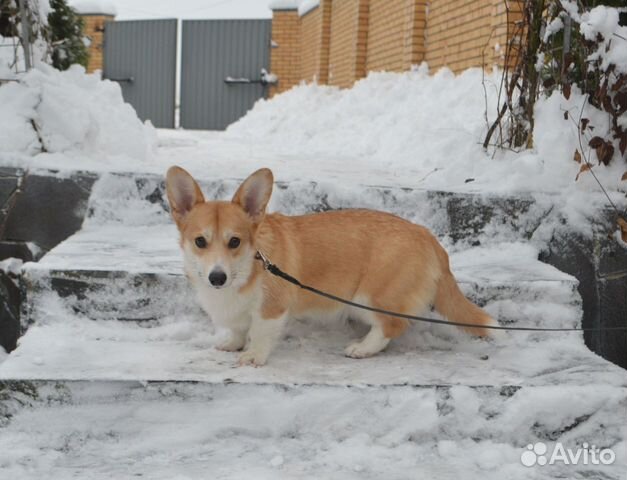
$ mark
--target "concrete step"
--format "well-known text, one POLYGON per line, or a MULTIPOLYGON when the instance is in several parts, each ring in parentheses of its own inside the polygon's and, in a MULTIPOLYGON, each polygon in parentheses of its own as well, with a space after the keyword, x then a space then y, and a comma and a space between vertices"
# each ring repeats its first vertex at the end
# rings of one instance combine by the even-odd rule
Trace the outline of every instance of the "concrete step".
POLYGON ((617 439, 623 438, 615 415, 627 407, 626 389, 604 385, 593 389, 587 386, 480 386, 349 386, 264 384, 163 382, 4 382, 0 382, 0 407, 2 427, 0 438, 0 464, 7 478, 149 478, 153 479, 224 478, 255 478, 404 479, 416 476, 437 479, 458 478, 491 480, 510 479, 622 479, 627 464, 617 439), (529 444, 544 443, 549 456, 558 443, 575 450, 585 443, 613 449, 617 455, 613 465, 522 465, 521 458, 529 444))
MULTIPOLYGON (((121 176, 96 183, 83 229, 49 252, 40 262, 24 265, 23 288, 27 294, 25 322, 28 327, 17 348, 0 365, 0 469, 15 478, 85 478, 136 478, 379 478, 404 479, 417 473, 427 478, 523 478, 619 478, 625 467, 624 455, 611 467, 562 465, 530 469, 519 462, 529 443, 545 442, 551 450, 556 441, 574 449, 586 442, 623 451, 625 434, 616 415, 627 407, 627 380, 624 371, 586 349, 581 333, 507 333, 492 342, 475 339, 452 327, 418 324, 376 357, 356 361, 343 356, 344 346, 365 333, 364 326, 315 324, 294 320, 265 367, 237 367, 237 354, 215 350, 223 335, 197 307, 183 277, 176 231, 164 215, 162 184, 121 176)), ((545 208, 523 202, 511 219, 509 242, 470 248, 467 234, 498 223, 510 204, 495 204, 487 209, 445 194, 369 187, 369 205, 354 205, 355 192, 306 183, 278 186, 275 203, 287 214, 349 205, 382 208, 428 224, 441 235, 453 224, 450 241, 452 267, 465 292, 503 323, 545 326, 578 326, 582 316, 576 280, 537 260, 538 250, 515 241, 537 229, 545 208)), ((211 198, 222 198, 235 180, 203 185, 211 198)))
MULTIPOLYGON (((237 355, 214 350, 223 332, 214 330, 209 319, 197 307, 182 275, 174 227, 160 225, 134 228, 85 229, 49 253, 38 263, 25 265, 25 278, 29 293, 28 310, 30 324, 16 351, 0 366, 0 378, 52 380, 163 380, 268 382, 373 385, 401 384, 420 385, 462 384, 467 385, 519 385, 586 384, 592 376, 611 385, 621 384, 623 373, 586 349, 579 332, 557 333, 510 332, 492 343, 471 338, 454 327, 416 324, 406 336, 392 343, 383 355, 357 362, 343 356, 344 345, 364 334, 363 326, 312 324, 295 320, 261 374, 254 369, 235 369, 237 355), (140 322, 118 322, 122 319, 144 320, 140 322)), ((530 246, 514 243, 452 254, 453 269, 468 292, 483 295, 486 309, 502 322, 555 327, 577 326, 582 316, 574 279, 536 260, 537 252, 530 246)))
MULTIPOLYGON (((71 303, 74 310, 94 319, 154 320, 166 315, 184 311, 189 312, 196 309, 194 300, 182 271, 182 255, 178 246, 178 233, 172 225, 162 224, 147 226, 129 227, 116 224, 84 229, 49 252, 40 262, 26 264, 24 268, 24 289, 28 292, 26 315, 27 323, 32 316, 29 312, 38 295, 52 290, 71 303)), ((451 262, 453 270, 465 293, 474 301, 483 306, 489 306, 502 323, 515 323, 522 319, 520 306, 532 301, 537 308, 546 303, 563 305, 568 326, 578 321, 580 301, 576 292, 577 280, 537 260, 538 253, 533 247, 517 243, 506 243, 485 247, 476 247, 452 253, 451 262)))

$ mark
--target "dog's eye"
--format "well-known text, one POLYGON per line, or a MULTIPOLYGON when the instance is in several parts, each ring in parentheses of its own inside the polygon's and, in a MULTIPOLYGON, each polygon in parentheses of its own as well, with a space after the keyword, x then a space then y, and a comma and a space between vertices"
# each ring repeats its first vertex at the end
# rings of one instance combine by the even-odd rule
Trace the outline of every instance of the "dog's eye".
POLYGON ((230 249, 234 249, 238 247, 240 244, 240 239, 237 237, 232 237, 229 241, 228 246, 230 249))
POLYGON ((200 236, 195 238, 195 245, 199 248, 206 248, 207 244, 206 240, 204 237, 200 236))

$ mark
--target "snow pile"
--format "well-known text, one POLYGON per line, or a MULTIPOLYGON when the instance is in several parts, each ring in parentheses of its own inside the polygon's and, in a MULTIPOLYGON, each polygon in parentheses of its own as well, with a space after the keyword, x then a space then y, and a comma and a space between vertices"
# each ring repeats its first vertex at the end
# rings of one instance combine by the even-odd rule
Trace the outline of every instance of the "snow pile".
POLYGON ((113 2, 106 0, 76 0, 69 3, 76 12, 83 15, 105 15, 116 16, 117 10, 113 2))
POLYGON ((48 16, 53 10, 50 4, 50 0, 27 0, 27 6, 34 18, 33 19, 36 24, 40 26, 48 26, 48 16))
POLYGON ((535 391, 489 396, 489 391, 458 386, 447 389, 370 388, 346 389, 318 386, 277 388, 271 385, 172 385, 119 386, 115 392, 98 385, 78 382, 38 390, 42 400, 34 402, 22 393, 14 402, 31 403, 40 407, 17 409, 0 437, 0 464, 7 478, 87 478, 181 480, 209 478, 232 479, 405 479, 410 478, 488 480, 617 479, 625 477, 625 443, 616 440, 617 430, 614 412, 624 411, 625 403, 616 391, 602 385, 596 398, 583 388, 554 387, 535 391), (519 461, 528 443, 543 441, 551 452, 555 446, 554 436, 544 437, 565 430, 558 440, 573 449, 598 437, 600 448, 612 447, 616 454, 614 466, 563 463, 528 468, 519 461), (593 421, 610 426, 603 435, 594 429, 593 421), (562 422, 569 416, 576 428, 562 422), (591 415, 594 420, 581 421, 591 415))
POLYGON ((596 51, 588 57, 587 61, 594 62, 600 59, 600 69, 604 71, 611 65, 615 65, 617 73, 627 73, 627 26, 620 26, 620 9, 602 5, 597 6, 588 11, 580 12, 578 6, 575 1, 562 0, 561 4, 565 11, 558 16, 547 26, 543 39, 545 43, 550 37, 563 29, 564 25, 563 19, 569 17, 579 24, 579 30, 586 40, 599 43, 596 51))
POLYGON ((619 13, 618 9, 604 6, 598 6, 587 12, 583 13, 580 18, 580 31, 588 41, 596 41, 600 36, 603 40, 599 42, 599 47, 596 52, 591 55, 588 60, 593 61, 599 58, 602 59, 601 65, 601 69, 605 70, 611 65, 615 65, 618 73, 627 73, 627 26, 619 26, 619 13))
POLYGON ((302 1, 303 0, 273 0, 268 3, 268 7, 273 10, 288 10, 297 9, 302 1))
POLYGON ((67 71, 60 72, 46 65, 39 66, 22 77, 19 82, 10 82, 0 87, 0 103, 3 107, 0 111, 0 158, 22 158, 44 152, 59 154, 53 159, 62 166, 66 156, 88 156, 120 161, 143 162, 148 158, 155 145, 155 135, 153 127, 140 123, 133 108, 123 100, 119 86, 115 82, 101 81, 98 75, 86 75, 82 67, 74 66, 67 71))
POLYGON ((300 16, 304 16, 305 15, 320 5, 320 0, 303 0, 300 4, 298 8, 298 12, 300 16))
POLYGON ((6 273, 10 275, 17 276, 21 273, 21 269, 24 262, 18 258, 10 257, 0 261, 0 271, 6 273))
MULTIPOLYGON (((495 113, 500 77, 498 72, 484 75, 480 69, 470 69, 457 76, 445 68, 430 76, 424 66, 415 71, 404 73, 372 73, 349 89, 315 85, 301 85, 270 100, 260 100, 248 115, 229 127, 225 136, 263 143, 280 155, 349 159, 363 170, 380 171, 397 176, 422 187, 457 191, 528 192, 563 192, 576 202, 583 190, 598 192, 598 187, 589 174, 574 182, 580 165, 573 161, 573 154, 579 143, 577 127, 569 120, 564 120, 564 112, 569 110, 576 119, 583 107, 583 115, 600 128, 607 123, 606 115, 587 104, 576 87, 568 100, 559 93, 537 102, 535 133, 535 149, 521 152, 485 152, 481 146, 487 130, 486 113, 495 113)), ((599 168, 594 171, 606 187, 615 191, 621 188, 620 179, 625 167, 619 162, 614 162, 609 168, 599 168)), ((624 195, 615 195, 616 202, 624 195)))

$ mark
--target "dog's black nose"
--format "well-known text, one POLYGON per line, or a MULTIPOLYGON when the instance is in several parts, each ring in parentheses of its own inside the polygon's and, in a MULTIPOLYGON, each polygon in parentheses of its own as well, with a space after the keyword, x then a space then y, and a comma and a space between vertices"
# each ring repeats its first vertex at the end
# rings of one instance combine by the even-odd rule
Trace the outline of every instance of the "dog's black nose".
POLYGON ((226 273, 224 271, 220 270, 213 270, 209 275, 209 280, 212 286, 218 287, 224 285, 226 281, 227 277, 226 273))

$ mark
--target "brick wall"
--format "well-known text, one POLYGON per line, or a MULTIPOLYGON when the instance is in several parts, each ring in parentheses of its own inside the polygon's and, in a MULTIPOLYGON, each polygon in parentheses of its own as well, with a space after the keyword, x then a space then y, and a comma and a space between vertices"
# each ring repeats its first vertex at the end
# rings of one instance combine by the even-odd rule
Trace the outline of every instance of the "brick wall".
POLYGON ((368 0, 332 0, 331 11, 329 59, 329 84, 344 87, 349 87, 357 80, 365 76, 366 70, 367 29, 368 21, 368 0))
MULTIPOLYGON (((508 41, 513 35, 519 27, 516 23, 523 19, 522 8, 522 2, 513 1, 505 2, 502 0, 492 0, 492 36, 490 40, 490 50, 492 53, 492 64, 503 65, 506 57, 508 41)), ((510 66, 514 65, 516 58, 512 51, 509 60, 510 66)))
POLYGON ((323 0, 319 6, 308 12, 301 17, 300 51, 301 59, 301 68, 300 79, 307 81, 314 81, 324 84, 328 83, 329 51, 331 12, 331 2, 323 0))
POLYGON ((373 71, 383 70, 390 71, 401 71, 408 70, 414 64, 420 63, 424 57, 424 43, 426 12, 426 0, 370 0, 368 18, 366 71, 373 71))
POLYGON ((104 15, 83 15, 82 17, 84 21, 84 35, 90 39, 89 54, 89 59, 87 68, 87 72, 90 73, 103 68, 103 53, 104 31, 104 26, 105 22, 114 20, 114 16, 104 15))
POLYGON ((503 65, 508 41, 516 27, 516 22, 521 18, 520 3, 514 0, 507 2, 503 0, 320 0, 319 6, 300 16, 295 6, 290 11, 278 10, 273 13, 273 39, 282 38, 282 45, 272 50, 272 71, 279 76, 279 92, 287 89, 303 80, 348 87, 372 70, 404 71, 426 60, 433 72, 444 66, 458 73, 470 67, 489 67, 495 64, 503 65))
POLYGON ((290 10, 273 10, 272 31, 271 64, 270 68, 272 73, 276 74, 278 78, 278 84, 271 87, 269 92, 270 96, 287 90, 300 82, 301 78, 300 35, 301 29, 300 18, 296 9, 290 10))
POLYGON ((432 0, 429 5, 427 18, 426 39, 426 52, 425 59, 433 72, 443 66, 447 66, 456 72, 475 66, 481 66, 484 58, 491 63, 492 59, 492 51, 490 51, 490 38, 493 27, 492 20, 493 0, 432 0))

